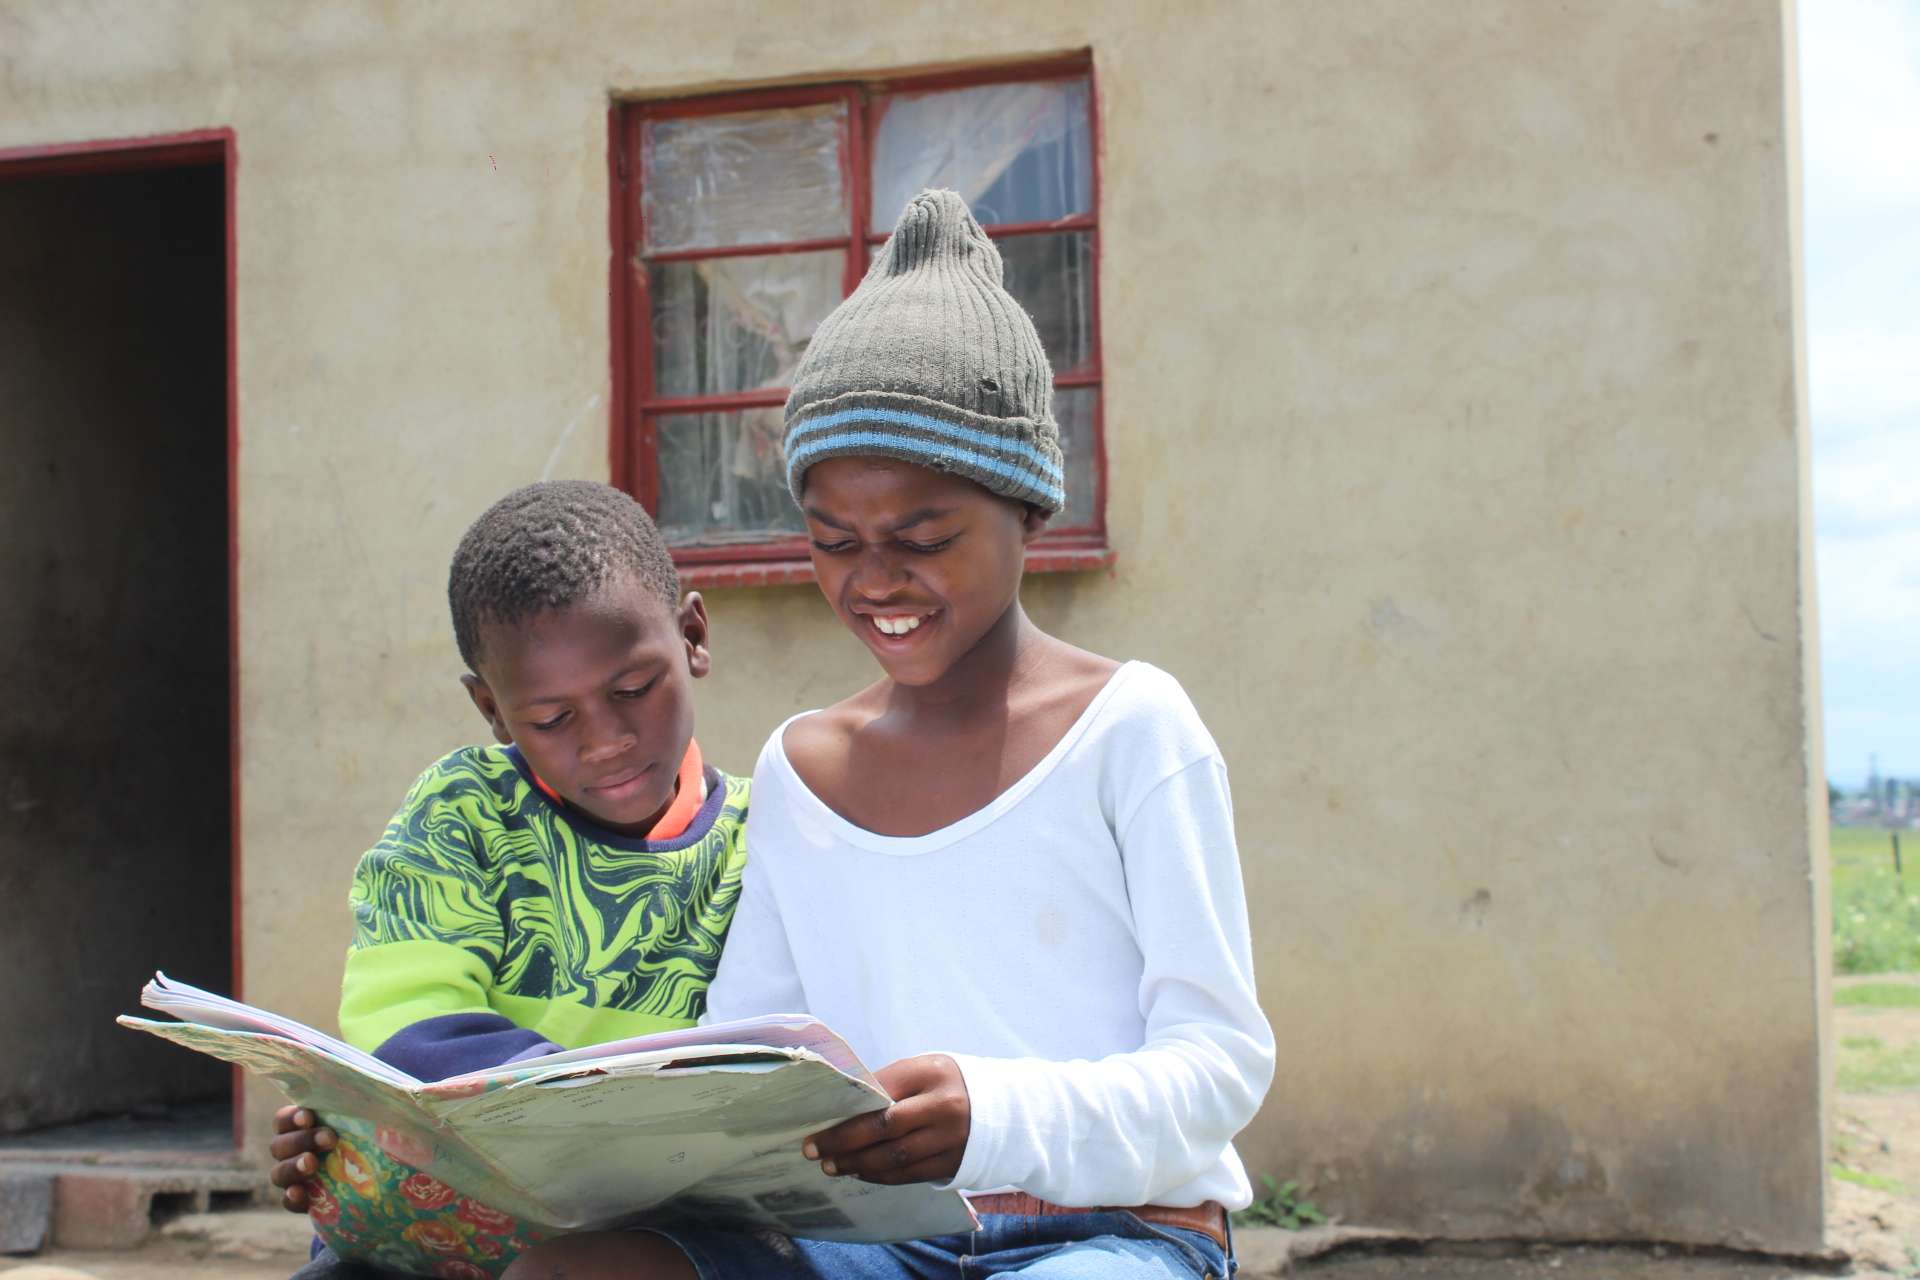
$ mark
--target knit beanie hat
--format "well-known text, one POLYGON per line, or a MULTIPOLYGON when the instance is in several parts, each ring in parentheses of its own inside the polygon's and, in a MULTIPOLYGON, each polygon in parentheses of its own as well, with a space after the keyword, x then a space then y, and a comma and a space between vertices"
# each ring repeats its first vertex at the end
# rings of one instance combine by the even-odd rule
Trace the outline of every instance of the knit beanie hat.
POLYGON ((930 189, 913 198, 858 288, 821 322, 793 376, 783 438, 790 490, 799 502, 807 467, 836 455, 882 456, 954 473, 998 494, 1055 514, 1064 504, 1063 459, 1051 406, 1052 372, 1031 320, 1003 286, 1002 258, 956 192, 930 189))

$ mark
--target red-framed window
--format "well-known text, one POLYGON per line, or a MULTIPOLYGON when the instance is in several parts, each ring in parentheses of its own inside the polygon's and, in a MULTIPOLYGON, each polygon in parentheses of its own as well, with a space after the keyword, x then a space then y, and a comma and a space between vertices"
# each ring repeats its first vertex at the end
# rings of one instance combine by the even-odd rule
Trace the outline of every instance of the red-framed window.
POLYGON ((786 493, 780 447, 782 412, 792 371, 819 321, 856 286, 907 200, 925 186, 951 187, 965 196, 1004 257, 1008 288, 1033 317, 1055 372, 1054 408, 1067 461, 1067 505, 1028 554, 1030 570, 1092 568, 1113 562, 1107 546, 1098 289, 1098 137, 1092 66, 1083 58, 931 77, 874 80, 620 104, 613 110, 614 359, 613 476, 654 514, 690 586, 802 581, 810 577, 801 518, 786 493))

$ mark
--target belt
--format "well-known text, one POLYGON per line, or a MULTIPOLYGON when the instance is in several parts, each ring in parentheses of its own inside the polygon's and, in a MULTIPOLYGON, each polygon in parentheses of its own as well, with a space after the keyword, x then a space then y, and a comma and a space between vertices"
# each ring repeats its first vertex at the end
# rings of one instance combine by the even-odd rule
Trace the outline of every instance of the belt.
POLYGON ((1219 1203, 1211 1201, 1192 1207, 1149 1205, 1121 1207, 1111 1206, 1072 1207, 1053 1204, 1023 1192, 1006 1192, 970 1196, 968 1200, 977 1213, 1029 1216, 1067 1215, 1100 1212, 1126 1212, 1152 1224, 1195 1231, 1210 1237, 1223 1251, 1228 1248, 1226 1211, 1219 1203))

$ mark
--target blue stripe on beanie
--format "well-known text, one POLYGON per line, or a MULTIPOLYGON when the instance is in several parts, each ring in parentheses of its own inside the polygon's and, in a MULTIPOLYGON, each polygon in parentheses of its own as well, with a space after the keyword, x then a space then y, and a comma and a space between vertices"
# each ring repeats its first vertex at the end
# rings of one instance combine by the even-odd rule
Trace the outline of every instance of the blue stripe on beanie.
MULTIPOLYGON (((1036 448, 1017 438, 961 426, 931 416, 886 408, 854 408, 836 412, 795 424, 786 436, 790 443, 812 433, 855 422, 912 426, 984 447, 997 453, 1011 453, 1026 458, 1040 474, 1058 486, 1064 479, 1060 466, 1036 448)), ((795 450, 796 456, 805 454, 805 449, 795 450)))
MULTIPOLYGON (((788 452, 788 469, 795 476, 820 456, 879 453, 883 456, 913 455, 905 460, 972 477, 976 469, 1016 482, 1022 489, 1029 489, 1050 502, 1054 511, 1064 506, 1065 494, 1061 484, 1005 461, 956 446, 939 444, 899 433, 854 431, 840 433, 808 443, 788 452)), ((1024 497, 1020 492, 1006 492, 995 486, 986 486, 1009 497, 1024 497)))

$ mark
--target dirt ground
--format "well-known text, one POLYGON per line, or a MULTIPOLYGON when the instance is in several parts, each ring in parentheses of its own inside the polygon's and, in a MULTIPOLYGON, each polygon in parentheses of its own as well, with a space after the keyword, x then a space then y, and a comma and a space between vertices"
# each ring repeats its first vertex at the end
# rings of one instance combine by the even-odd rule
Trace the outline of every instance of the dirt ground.
MULTIPOLYGON (((1831 1164, 1874 1186, 1834 1175, 1828 1182, 1827 1240, 1830 1249, 1850 1259, 1850 1267, 1800 1264, 1744 1256, 1642 1248, 1427 1248, 1415 1253, 1358 1248, 1296 1263, 1288 1274, 1314 1280, 1586 1280, 1770 1280, 1840 1274, 1920 1280, 1920 1082, 1910 1068, 1896 1087, 1846 1087, 1874 1059, 1920 1054, 1920 1009, 1835 1005, 1834 1042, 1843 1077, 1833 1096, 1831 1164)), ((1837 990, 1873 982, 1920 986, 1920 974, 1836 978, 1837 990)))
MULTIPOLYGON (((1353 1251, 1296 1263, 1285 1275, 1316 1280, 1407 1280, 1430 1277, 1440 1280, 1793 1280, 1834 1275, 1834 1268, 1805 1269, 1766 1260, 1690 1256, 1661 1249, 1524 1248, 1489 1250, 1353 1251)), ((283 1280, 305 1260, 301 1253, 280 1253, 248 1259, 211 1257, 199 1246, 166 1241, 135 1252, 90 1252, 58 1251, 33 1259, 0 1259, 0 1275, 7 1280, 283 1280)), ((1247 1265, 1240 1273, 1241 1280, 1261 1280, 1282 1274, 1267 1266, 1247 1265)))
MULTIPOLYGON (((1357 1246, 1293 1262, 1285 1274, 1307 1280, 1796 1280, 1840 1274, 1920 1280, 1920 1083, 1907 1071, 1890 1086, 1839 1088, 1834 1095, 1832 1161, 1849 1176, 1829 1180, 1828 1244, 1851 1259, 1852 1268, 1667 1248, 1506 1246, 1357 1246)), ((0 1258, 0 1280, 283 1280, 304 1260, 302 1223, 288 1215, 260 1212, 220 1216, 235 1220, 223 1228, 197 1232, 191 1226, 136 1252, 51 1251, 34 1258, 0 1258)), ((1834 1032, 1843 1076, 1858 1076, 1873 1054, 1897 1059, 1903 1051, 1920 1052, 1920 1008, 1836 1007, 1834 1032)), ((1246 1242, 1242 1280, 1273 1276, 1287 1250, 1277 1235, 1246 1242)), ((1901 978, 1837 979, 1837 986, 1893 981, 1920 986, 1920 974, 1901 978)))
MULTIPOLYGON (((1309 1280, 1736 1280, 1808 1280, 1835 1275, 1835 1268, 1809 1269, 1762 1259, 1692 1256, 1666 1249, 1537 1248, 1393 1251, 1352 1251, 1295 1263, 1284 1275, 1309 1280)), ((283 1280, 305 1260, 302 1253, 280 1253, 248 1259, 211 1257, 200 1247, 167 1241, 135 1252, 56 1252, 33 1259, 0 1259, 0 1275, 7 1280, 283 1280)), ((1240 1272, 1240 1280, 1265 1280, 1283 1273, 1268 1266, 1250 1264, 1240 1272)))
POLYGON ((139 1250, 103 1252, 55 1250, 34 1258, 0 1258, 0 1274, 11 1280, 284 1280, 304 1262, 303 1255, 295 1254, 263 1259, 216 1258, 178 1245, 156 1244, 139 1250))
MULTIPOLYGON (((1829 1181, 1828 1242, 1854 1257, 1856 1274, 1920 1277, 1920 1084, 1909 1070, 1904 1087, 1870 1090, 1846 1088, 1848 1068, 1860 1066, 1863 1054, 1920 1055, 1920 1008, 1835 1007, 1835 1042, 1843 1078, 1834 1095, 1831 1146, 1834 1165, 1882 1185, 1869 1188, 1837 1175, 1829 1181)), ((1880 975, 1870 978, 1839 978, 1837 988, 1891 982, 1920 987, 1920 975, 1880 975)))
POLYGON ((1812 1269, 1759 1258, 1691 1255, 1669 1250, 1575 1248, 1561 1249, 1528 1249, 1503 1258, 1465 1255, 1430 1249, 1414 1254, 1345 1254, 1295 1267, 1288 1275, 1316 1280, 1800 1280, 1804 1277, 1830 1277, 1837 1273, 1833 1267, 1812 1269))

